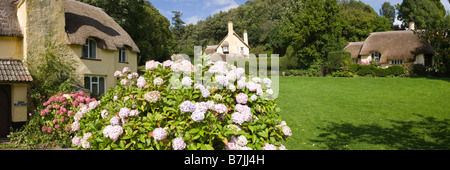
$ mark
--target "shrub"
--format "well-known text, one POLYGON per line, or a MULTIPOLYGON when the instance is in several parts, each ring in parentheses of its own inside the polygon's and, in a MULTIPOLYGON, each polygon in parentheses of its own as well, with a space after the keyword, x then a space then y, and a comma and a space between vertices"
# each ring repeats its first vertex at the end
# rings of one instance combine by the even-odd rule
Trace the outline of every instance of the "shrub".
POLYGON ((380 77, 385 77, 389 75, 391 75, 388 69, 378 68, 374 70, 374 72, 375 76, 380 77))
POLYGON ((361 65, 358 71, 357 72, 358 75, 361 76, 373 76, 375 75, 374 70, 376 70, 376 67, 372 65, 361 65))
POLYGON ((25 144, 31 147, 35 147, 39 145, 58 145, 62 147, 69 147, 71 144, 72 125, 75 118, 74 117, 75 113, 79 110, 79 106, 88 106, 87 109, 92 109, 99 103, 93 98, 85 97, 83 91, 78 93, 72 94, 67 98, 60 93, 54 96, 52 96, 47 100, 40 104, 34 113, 29 113, 30 119, 24 127, 18 131, 12 132, 9 136, 12 141, 16 141, 20 144, 25 144))
POLYGON ((405 74, 405 68, 402 66, 398 65, 394 65, 389 67, 386 69, 388 71, 388 75, 400 76, 401 75, 405 74))
POLYGON ((99 103, 99 107, 86 112, 77 112, 80 119, 74 122, 79 128, 72 140, 72 146, 81 149, 174 149, 205 150, 214 149, 218 150, 251 149, 286 149, 280 142, 291 135, 291 131, 284 121, 280 119, 278 114, 280 110, 275 100, 262 100, 272 98, 271 80, 266 78, 246 77, 242 68, 236 68, 223 62, 203 62, 209 64, 193 67, 189 61, 168 61, 161 63, 153 61, 147 61, 145 73, 141 75, 130 73, 126 70, 115 72, 120 79, 117 86, 109 90, 99 103), (196 70, 202 73, 216 73, 211 79, 205 79, 203 84, 193 81, 190 73, 196 70), (181 81, 175 75, 181 71, 191 76, 183 77, 181 81), (194 87, 189 88, 194 83, 194 87))

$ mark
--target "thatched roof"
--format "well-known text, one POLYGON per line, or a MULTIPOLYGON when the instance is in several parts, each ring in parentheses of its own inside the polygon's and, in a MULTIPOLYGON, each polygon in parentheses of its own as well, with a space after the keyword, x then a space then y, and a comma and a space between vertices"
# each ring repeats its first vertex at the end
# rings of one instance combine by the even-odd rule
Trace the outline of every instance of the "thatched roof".
POLYGON ((354 59, 358 58, 360 56, 359 54, 364 43, 365 42, 349 42, 349 44, 343 49, 346 51, 351 53, 351 58, 354 59))
POLYGON ((102 49, 113 50, 117 50, 120 48, 127 47, 130 51, 140 52, 137 46, 128 33, 108 15, 100 8, 96 7, 80 2, 73 0, 62 0, 65 6, 66 30, 67 36, 66 40, 68 44, 84 45, 88 37, 92 37, 98 41, 98 47, 102 49))
POLYGON ((206 46, 208 47, 205 49, 205 54, 208 54, 206 55, 211 54, 212 54, 216 52, 217 46, 218 45, 214 45, 210 46, 206 46))
POLYGON ((417 35, 414 32, 406 30, 408 31, 395 31, 379 32, 371 33, 364 43, 359 54, 359 55, 364 56, 371 55, 372 52, 378 52, 381 54, 380 63, 386 63, 390 60, 402 60, 405 62, 411 62, 415 61, 415 56, 418 54, 434 54, 434 52, 429 44, 423 45, 417 35))
POLYGON ((17 3, 16 5, 17 0, 0 0, 0 36, 19 37, 23 37, 18 20, 17 15, 17 3))

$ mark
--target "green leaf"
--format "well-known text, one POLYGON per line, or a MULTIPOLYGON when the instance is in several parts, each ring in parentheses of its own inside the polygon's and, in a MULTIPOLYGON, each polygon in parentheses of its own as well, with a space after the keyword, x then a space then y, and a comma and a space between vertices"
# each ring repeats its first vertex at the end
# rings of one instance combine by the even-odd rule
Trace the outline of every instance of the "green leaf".
POLYGON ((207 144, 203 145, 206 147, 206 150, 214 150, 214 149, 211 145, 207 144))
POLYGON ((189 129, 189 133, 194 135, 195 134, 198 132, 199 132, 200 129, 199 128, 195 128, 190 130, 189 129))
POLYGON ((140 135, 140 141, 143 143, 145 143, 145 135, 140 135))
POLYGON ((124 145, 124 141, 122 140, 120 140, 119 145, 122 149, 125 149, 124 145))

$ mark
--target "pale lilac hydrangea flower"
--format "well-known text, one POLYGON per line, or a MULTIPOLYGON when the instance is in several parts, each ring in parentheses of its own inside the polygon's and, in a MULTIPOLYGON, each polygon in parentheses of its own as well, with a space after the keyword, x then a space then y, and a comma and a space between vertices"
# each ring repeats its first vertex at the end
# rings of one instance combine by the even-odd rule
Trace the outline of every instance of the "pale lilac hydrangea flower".
POLYGON ((242 104, 246 104, 248 100, 248 98, 247 94, 243 93, 239 93, 236 97, 236 99, 237 103, 242 104))
POLYGON ((74 121, 71 126, 72 131, 76 131, 80 130, 80 123, 76 121, 74 121))
POLYGON ((214 110, 218 113, 223 113, 221 114, 226 113, 228 112, 228 108, 223 104, 215 104, 214 106, 214 110))
POLYGON ((116 141, 123 132, 123 128, 121 126, 115 125, 109 125, 105 127, 103 131, 103 135, 106 137, 110 138, 111 140, 116 141))
POLYGON ((193 112, 191 116, 192 120, 196 121, 194 122, 199 122, 203 120, 205 117, 205 112, 197 111, 197 110, 193 112))
POLYGON ((131 110, 129 114, 129 116, 135 116, 139 115, 139 111, 137 110, 131 110))
POLYGON ((130 69, 128 67, 124 67, 122 73, 124 74, 130 72, 130 69))
POLYGON ((116 71, 114 74, 115 77, 119 77, 123 76, 123 73, 120 71, 116 71))
POLYGON ((125 108, 121 108, 119 112, 119 117, 121 118, 125 118, 129 116, 130 110, 129 108, 123 107, 125 108))
POLYGON ((74 136, 72 140, 72 144, 77 145, 75 146, 79 146, 81 143, 81 138, 80 138, 76 136, 74 136))
POLYGON ((188 74, 189 74, 196 71, 195 67, 192 65, 190 61, 186 60, 183 60, 179 62, 178 61, 173 63, 171 66, 171 70, 175 72, 180 72, 180 71, 185 73, 188 74))
POLYGON ((247 82, 249 83, 245 83, 247 84, 245 85, 248 90, 253 92, 257 90, 257 86, 258 87, 256 83, 252 82, 247 82))
POLYGON ((287 136, 291 136, 292 134, 291 129, 287 126, 283 126, 285 127, 282 127, 283 134, 287 136))
POLYGON ((119 125, 120 118, 117 116, 115 116, 110 119, 110 124, 113 125, 119 125))
POLYGON ((101 115, 101 116, 103 119, 107 117, 108 115, 108 114, 107 110, 102 110, 101 115))
POLYGON ((252 77, 252 81, 256 83, 260 83, 261 81, 262 80, 258 77, 254 77, 253 79, 252 77))
POLYGON ((165 68, 170 68, 171 66, 174 62, 171 60, 167 60, 162 63, 164 69, 165 68))
POLYGON ((162 85, 164 81, 162 78, 158 77, 153 80, 154 85, 162 85))
POLYGON ((122 84, 120 85, 125 85, 123 86, 127 85, 128 81, 128 79, 121 79, 120 83, 122 84))
POLYGON ((279 150, 287 150, 287 148, 283 145, 281 144, 278 146, 279 150))
POLYGON ((208 91, 205 87, 204 89, 201 89, 202 96, 205 98, 209 97, 210 95, 209 89, 208 91))
POLYGON ((186 87, 187 86, 191 86, 192 84, 192 79, 189 77, 184 77, 181 82, 182 82, 182 85, 186 87))
POLYGON ((86 132, 81 140, 81 143, 82 147, 86 149, 91 147, 90 143, 86 140, 89 139, 91 136, 92 138, 92 133, 88 132, 87 133, 86 132))
POLYGON ((190 101, 185 101, 180 105, 180 109, 182 113, 189 112, 194 112, 196 108, 194 104, 190 101))
POLYGON ((262 80, 264 84, 265 84, 267 88, 270 88, 272 83, 271 79, 267 78, 265 78, 262 80))
POLYGON ((232 84, 229 84, 227 88, 228 89, 232 91, 233 92, 237 91, 236 90, 236 86, 232 84))
POLYGON ((145 67, 146 70, 153 70, 158 68, 158 65, 162 64, 156 61, 152 60, 151 61, 147 61, 145 67))
POLYGON ((253 95, 250 97, 252 101, 256 101, 257 100, 257 96, 255 95, 253 95))
POLYGON ((153 137, 158 141, 166 139, 167 135, 167 132, 162 128, 157 128, 151 133, 153 133, 153 137))
POLYGON ((196 111, 205 112, 208 110, 208 106, 206 102, 199 102, 195 103, 195 105, 196 111))
POLYGON ((272 89, 268 89, 267 91, 266 89, 266 93, 270 95, 274 94, 273 93, 273 90, 272 89))
POLYGON ((276 146, 272 144, 266 143, 265 144, 262 148, 264 150, 277 150, 276 146))
POLYGON ((243 114, 239 112, 236 112, 232 114, 231 117, 231 118, 233 122, 238 124, 240 125, 245 122, 245 118, 244 114, 243 114))
POLYGON ((137 85, 139 88, 143 88, 146 84, 146 81, 144 77, 140 76, 137 80, 137 85))
POLYGON ((228 83, 229 83, 227 78, 225 77, 227 76, 218 75, 214 77, 216 78, 215 79, 216 83, 217 83, 222 86, 225 87, 227 87, 228 83))
POLYGON ((173 146, 174 150, 181 150, 185 149, 186 145, 185 141, 181 138, 183 137, 178 137, 174 139, 173 142, 173 146))

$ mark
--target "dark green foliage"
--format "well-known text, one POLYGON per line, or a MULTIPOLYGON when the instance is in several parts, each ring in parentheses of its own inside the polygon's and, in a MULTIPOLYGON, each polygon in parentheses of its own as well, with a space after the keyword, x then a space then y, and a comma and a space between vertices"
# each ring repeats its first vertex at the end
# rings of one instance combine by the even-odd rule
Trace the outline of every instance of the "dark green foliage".
POLYGON ((356 72, 358 74, 356 75, 363 76, 375 76, 375 71, 373 70, 376 70, 376 67, 372 65, 361 65, 360 69, 356 72))
POLYGON ((348 65, 352 62, 351 59, 351 53, 344 51, 339 51, 335 52, 330 52, 328 55, 327 61, 324 64, 324 69, 326 73, 331 73, 340 69, 343 69, 348 70, 348 65), (346 68, 343 68, 344 67, 346 68))
POLYGON ((392 24, 395 20, 395 7, 393 6, 388 2, 384 2, 382 5, 381 9, 380 10, 380 15, 384 17, 389 18, 392 24))
POLYGON ((396 76, 401 76, 399 75, 405 74, 405 68, 399 65, 394 65, 392 66, 391 66, 386 69, 388 72, 388 74, 396 76))
POLYGON ((441 1, 421 0, 403 0, 402 4, 396 4, 396 8, 398 11, 398 19, 403 22, 402 28, 407 28, 410 21, 415 21, 415 29, 424 29, 437 27, 439 25, 443 22, 445 15, 445 8, 444 10, 441 1))
POLYGON ((76 79, 74 74, 76 65, 75 61, 68 56, 67 55, 67 47, 63 44, 58 44, 53 40, 52 33, 49 31, 45 38, 44 50, 37 52, 30 52, 27 59, 27 66, 30 73, 33 78, 33 81, 31 85, 31 98, 35 100, 32 101, 32 105, 36 104, 44 96, 48 96, 55 93, 60 92, 67 92, 74 91, 74 81, 71 79, 76 79))

